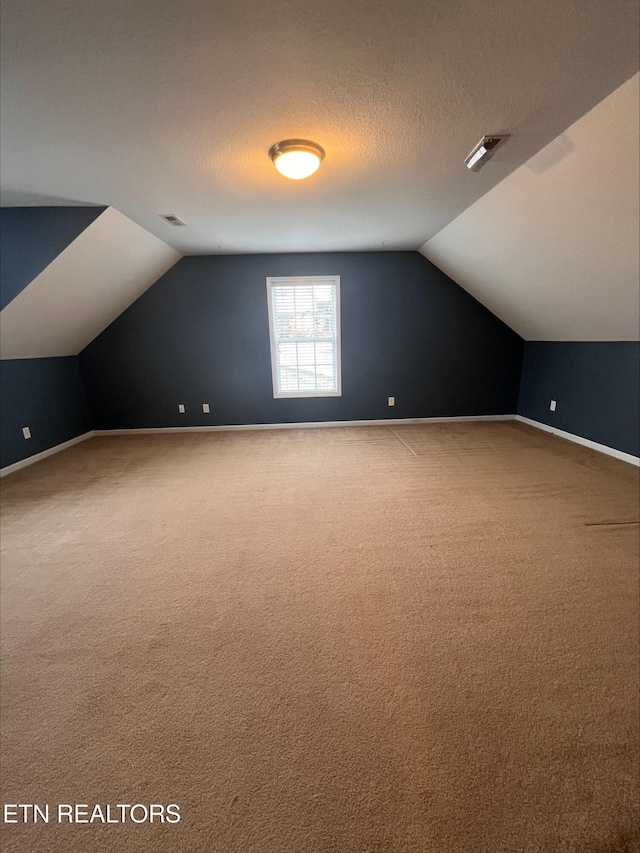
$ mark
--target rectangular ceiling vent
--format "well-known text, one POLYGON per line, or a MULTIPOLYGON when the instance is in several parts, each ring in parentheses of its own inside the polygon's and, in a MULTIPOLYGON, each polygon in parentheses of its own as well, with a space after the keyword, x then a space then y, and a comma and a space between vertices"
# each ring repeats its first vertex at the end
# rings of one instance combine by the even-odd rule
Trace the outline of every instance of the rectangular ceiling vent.
POLYGON ((509 136, 508 134, 502 134, 500 135, 485 135, 474 148, 465 160, 465 164, 469 170, 475 172, 479 171, 482 167, 494 154, 496 150, 509 136))
POLYGON ((174 214, 166 214, 160 216, 171 225, 176 226, 185 226, 186 224, 181 218, 174 214))

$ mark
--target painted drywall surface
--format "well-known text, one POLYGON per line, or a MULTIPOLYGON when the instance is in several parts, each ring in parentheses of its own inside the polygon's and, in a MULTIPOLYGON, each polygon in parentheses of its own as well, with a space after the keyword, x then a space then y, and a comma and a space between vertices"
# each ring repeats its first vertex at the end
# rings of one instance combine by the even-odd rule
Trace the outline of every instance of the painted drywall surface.
POLYGON ((524 355, 518 411, 521 415, 636 456, 640 456, 640 421, 639 417, 640 369, 640 342, 590 342, 526 342, 524 355), (550 400, 557 400, 556 412, 550 411, 550 400))
POLYGON ((180 258, 179 253, 110 206, 39 274, 0 314, 0 358, 11 359, 76 355, 143 292, 180 258))
POLYGON ((5 360, 0 361, 0 467, 4 467, 60 444, 90 430, 90 420, 77 356, 61 358, 5 360), (31 429, 32 439, 25 440, 21 430, 25 425, 31 429))
MULTIPOLYGON (((133 220, 186 254, 231 253, 357 250, 416 248, 638 70, 638 0, 512 0, 479 4, 474 0, 405 0, 401 3, 330 0, 319 2, 244 0, 177 0, 173 2, 82 0, 2 0, 2 163, 5 203, 22 204, 23 196, 106 199, 133 220), (297 136, 318 141, 328 152, 319 172, 307 181, 287 181, 276 172, 266 153, 274 142, 297 136), (470 176, 462 160, 483 133, 512 132, 509 142, 482 172, 470 176), (157 214, 174 212, 186 219, 188 228, 170 228, 157 214)), ((597 150, 608 150, 616 143, 608 135, 597 150)))
POLYGON ((94 429, 265 423, 515 413, 517 401, 522 349, 522 339, 416 252, 226 256, 194 256, 183 258, 79 355, 94 429), (266 289, 267 276, 326 275, 341 276, 342 362, 343 396, 329 398, 273 399, 266 289), (387 396, 396 396, 395 408, 387 407, 387 396), (186 415, 178 415, 178 403, 186 404, 186 415), (205 401, 212 409, 208 416, 201 411, 205 401))
POLYGON ((634 76, 536 155, 480 199, 423 246, 421 252, 527 340, 574 341, 638 341, 640 310, 638 295, 640 264, 638 234, 640 226, 639 171, 639 75, 634 76))
POLYGON ((104 211, 104 207, 10 207, 0 209, 0 311, 8 304, 104 211))

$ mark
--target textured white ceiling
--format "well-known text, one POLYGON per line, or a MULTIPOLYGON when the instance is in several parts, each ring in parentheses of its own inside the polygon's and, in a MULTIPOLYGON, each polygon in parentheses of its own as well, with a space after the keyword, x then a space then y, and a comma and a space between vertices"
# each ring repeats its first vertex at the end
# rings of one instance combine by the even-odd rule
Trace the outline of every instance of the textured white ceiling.
POLYGON ((397 3, 362 0, 278 0, 170 0, 2 0, 2 204, 96 203, 114 206, 143 227, 185 253, 417 248, 638 70, 638 9, 636 0, 515 0, 479 4, 473 0, 405 0, 397 3), (266 156, 271 143, 293 136, 309 137, 325 146, 327 158, 314 178, 298 183, 281 178, 266 156), (462 160, 483 133, 508 132, 513 136, 481 173, 471 174, 462 160), (157 215, 172 212, 184 218, 188 227, 173 230, 157 215))
POLYGON ((640 339, 639 196, 639 76, 635 76, 482 198, 423 246, 421 252, 521 335, 528 340, 636 340, 640 339))
POLYGON ((14 299, 0 313, 0 355, 2 359, 47 357, 74 355, 86 346, 181 257, 179 253, 112 208, 108 208, 92 223, 14 299))

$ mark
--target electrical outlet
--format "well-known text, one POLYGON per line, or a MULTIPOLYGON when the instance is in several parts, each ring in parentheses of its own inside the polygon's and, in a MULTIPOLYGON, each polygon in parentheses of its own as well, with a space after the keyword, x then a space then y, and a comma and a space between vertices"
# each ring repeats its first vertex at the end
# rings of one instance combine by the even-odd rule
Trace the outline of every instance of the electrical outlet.
POLYGON ((550 403, 550 411, 555 412, 556 410, 556 402, 555 400, 551 400, 550 403))
POLYGON ((22 430, 24 438, 25 439, 29 439, 33 436, 31 436, 31 432, 29 427, 23 427, 22 430))
POLYGON ((395 397, 391 396, 389 397, 388 398, 388 406, 391 407, 395 406, 395 397))
POLYGON ((179 403, 178 408, 179 413, 185 413, 185 406, 184 404, 180 404, 179 403))
POLYGON ((210 413, 210 406, 208 403, 204 403, 202 407, 203 413, 210 413))

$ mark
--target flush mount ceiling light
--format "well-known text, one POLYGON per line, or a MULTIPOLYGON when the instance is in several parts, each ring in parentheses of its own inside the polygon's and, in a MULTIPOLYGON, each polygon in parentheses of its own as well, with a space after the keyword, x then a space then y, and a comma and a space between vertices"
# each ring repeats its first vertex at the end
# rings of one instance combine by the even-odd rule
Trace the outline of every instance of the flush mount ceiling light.
POLYGON ((270 148, 268 154, 278 171, 287 178, 298 180, 306 178, 316 172, 325 155, 323 148, 312 141, 297 139, 289 139, 275 144, 270 148))
POLYGON ((509 136, 505 134, 503 135, 490 135, 484 136, 471 152, 465 160, 465 164, 469 170, 476 172, 492 157, 498 146, 509 136))

